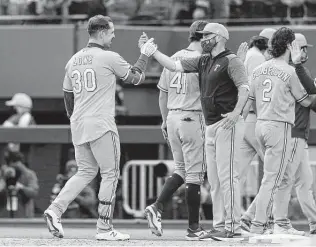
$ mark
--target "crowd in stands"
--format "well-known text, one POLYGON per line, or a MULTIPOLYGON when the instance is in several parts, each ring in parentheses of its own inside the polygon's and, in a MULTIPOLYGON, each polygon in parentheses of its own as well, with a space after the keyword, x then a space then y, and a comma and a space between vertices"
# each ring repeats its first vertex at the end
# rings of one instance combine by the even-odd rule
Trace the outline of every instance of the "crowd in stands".
POLYGON ((138 21, 148 22, 165 21, 176 24, 190 22, 194 19, 222 19, 227 20, 245 18, 283 18, 287 20, 293 18, 297 18, 316 17, 316 0, 0 0, 0 15, 31 15, 38 16, 85 15, 84 19, 97 14, 110 15, 114 21, 121 22, 127 21, 134 24, 138 21))

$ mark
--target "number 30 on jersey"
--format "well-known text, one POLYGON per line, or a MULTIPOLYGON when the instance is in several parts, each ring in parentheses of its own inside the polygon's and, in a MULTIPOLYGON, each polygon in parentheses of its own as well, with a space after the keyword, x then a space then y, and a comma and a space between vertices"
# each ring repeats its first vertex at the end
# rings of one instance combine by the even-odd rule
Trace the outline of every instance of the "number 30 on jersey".
POLYGON ((74 82, 73 88, 75 93, 80 94, 83 88, 87 91, 89 92, 93 92, 97 87, 96 82, 96 75, 94 70, 90 68, 88 68, 84 70, 83 74, 78 70, 76 70, 72 71, 71 76, 75 81, 74 82))
POLYGON ((185 73, 177 72, 173 78, 171 80, 170 84, 170 88, 176 88, 176 93, 178 94, 183 93, 181 94, 186 94, 187 88, 186 74, 185 73))

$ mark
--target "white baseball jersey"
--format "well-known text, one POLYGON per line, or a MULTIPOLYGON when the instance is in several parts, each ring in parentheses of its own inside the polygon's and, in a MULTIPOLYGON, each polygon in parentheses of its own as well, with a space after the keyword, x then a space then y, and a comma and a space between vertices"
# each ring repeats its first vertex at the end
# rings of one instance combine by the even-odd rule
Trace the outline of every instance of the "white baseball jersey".
POLYGON ((74 110, 70 119, 71 123, 72 139, 74 144, 78 145, 98 139, 108 131, 112 131, 117 133, 117 128, 115 122, 115 102, 116 76, 122 78, 127 74, 131 66, 118 54, 114 52, 101 49, 101 48, 93 46, 84 48, 75 54, 69 61, 66 66, 66 74, 64 79, 63 88, 64 91, 74 93, 74 110))
MULTIPOLYGON (((173 109, 190 110, 201 110, 199 83, 198 73, 188 73, 174 72, 164 69, 162 73, 157 87, 162 91, 168 93, 168 101, 167 106, 169 110, 173 109)), ((197 57, 201 55, 198 51, 186 49, 183 49, 174 54, 172 57, 175 60, 183 58, 192 58, 197 57)))

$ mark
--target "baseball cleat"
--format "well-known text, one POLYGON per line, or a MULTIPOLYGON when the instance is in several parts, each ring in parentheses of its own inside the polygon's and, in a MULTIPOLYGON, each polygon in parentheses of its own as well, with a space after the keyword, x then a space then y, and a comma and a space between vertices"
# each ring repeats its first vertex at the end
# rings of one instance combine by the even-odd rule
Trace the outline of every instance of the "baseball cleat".
POLYGON ((193 230, 189 229, 187 231, 188 233, 185 238, 187 239, 185 240, 194 241, 199 241, 201 237, 202 237, 208 233, 203 229, 200 226, 197 230, 193 230))
POLYGON ((304 236, 306 232, 297 230, 296 229, 292 227, 290 228, 280 227, 279 225, 275 224, 274 227, 274 234, 286 234, 295 235, 304 236))
POLYGON ((54 236, 59 238, 63 238, 64 237, 64 233, 63 228, 61 223, 61 219, 52 211, 53 210, 47 209, 44 213, 43 217, 46 222, 49 232, 54 236))
POLYGON ((131 239, 129 234, 124 234, 114 229, 113 229, 107 232, 97 233, 95 237, 96 237, 96 240, 105 241, 123 241, 131 239))
POLYGON ((251 222, 251 221, 245 219, 241 219, 240 223, 241 225, 241 229, 247 232, 250 232, 251 222))
POLYGON ((161 218, 161 214, 158 210, 155 205, 151 205, 145 208, 145 215, 147 219, 149 228, 151 229, 152 233, 156 235, 157 236, 162 236, 163 231, 162 229, 161 218))
POLYGON ((212 231, 201 237, 200 236, 200 240, 207 241, 213 240, 217 241, 232 242, 240 242, 245 239, 242 237, 241 233, 234 233, 226 230, 222 232, 223 231, 218 231, 214 230, 216 231, 212 231))

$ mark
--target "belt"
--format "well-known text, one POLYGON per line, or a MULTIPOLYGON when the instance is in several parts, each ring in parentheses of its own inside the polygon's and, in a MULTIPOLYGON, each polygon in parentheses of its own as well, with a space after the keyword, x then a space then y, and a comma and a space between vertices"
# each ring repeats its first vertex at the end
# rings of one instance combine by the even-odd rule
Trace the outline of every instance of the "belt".
POLYGON ((253 111, 249 111, 249 114, 257 114, 253 111))
POLYGON ((202 112, 202 110, 190 110, 176 109, 169 109, 169 111, 181 111, 194 112, 202 112))

